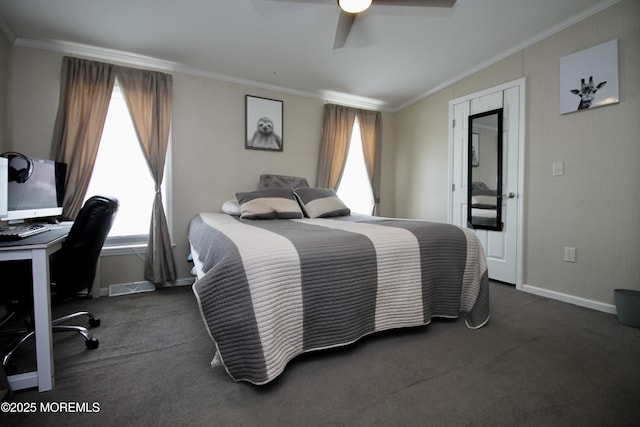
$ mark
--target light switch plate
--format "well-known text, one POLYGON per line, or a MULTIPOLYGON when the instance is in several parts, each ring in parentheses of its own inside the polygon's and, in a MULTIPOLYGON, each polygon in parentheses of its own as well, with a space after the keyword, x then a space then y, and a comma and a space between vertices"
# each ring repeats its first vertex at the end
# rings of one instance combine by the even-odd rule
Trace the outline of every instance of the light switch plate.
POLYGON ((559 162, 554 162, 552 166, 552 175, 555 176, 562 176, 564 173, 564 165, 562 161, 557 161, 559 162))
POLYGON ((562 161, 558 161, 553 163, 552 171, 552 175, 555 176, 562 176, 564 173, 564 164, 562 161))
POLYGON ((572 262, 575 263, 576 261, 576 251, 575 247, 565 247, 564 250, 564 261, 568 262, 572 262))

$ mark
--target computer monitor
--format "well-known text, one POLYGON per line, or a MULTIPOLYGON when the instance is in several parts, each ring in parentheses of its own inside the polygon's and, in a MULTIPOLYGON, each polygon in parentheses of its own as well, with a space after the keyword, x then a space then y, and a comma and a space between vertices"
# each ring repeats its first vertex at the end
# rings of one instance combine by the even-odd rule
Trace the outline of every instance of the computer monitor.
POLYGON ((66 172, 66 164, 49 160, 33 158, 9 157, 7 210, 6 215, 2 215, 2 220, 13 222, 40 218, 61 216, 66 172))
POLYGON ((4 157, 0 157, 0 218, 6 216, 8 211, 8 159, 4 157))

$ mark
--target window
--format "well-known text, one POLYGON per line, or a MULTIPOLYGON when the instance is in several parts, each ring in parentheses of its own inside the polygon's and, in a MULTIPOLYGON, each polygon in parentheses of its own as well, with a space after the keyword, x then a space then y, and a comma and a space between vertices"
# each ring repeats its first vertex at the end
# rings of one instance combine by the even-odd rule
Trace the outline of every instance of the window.
MULTIPOLYGON (((96 194, 107 194, 116 197, 119 202, 119 207, 107 240, 107 245, 130 245, 147 243, 151 217, 151 212, 155 189, 153 179, 137 138, 124 96, 116 79, 94 168, 86 195, 85 200, 96 194)), ((167 191, 164 185, 170 171, 168 160, 165 165, 165 171, 162 192, 164 197, 163 202, 166 208, 167 191)), ((167 212, 167 222, 171 224, 167 212)))
POLYGON ((352 135, 344 171, 337 190, 338 197, 354 212, 362 214, 371 215, 374 207, 374 199, 370 181, 367 173, 358 118, 356 118, 354 122, 352 135))

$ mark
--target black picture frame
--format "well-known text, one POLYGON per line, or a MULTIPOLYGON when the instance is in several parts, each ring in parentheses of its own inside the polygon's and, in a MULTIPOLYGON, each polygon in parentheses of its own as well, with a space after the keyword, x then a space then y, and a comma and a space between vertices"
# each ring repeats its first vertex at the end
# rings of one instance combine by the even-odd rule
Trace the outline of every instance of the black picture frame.
MULTIPOLYGON (((495 231, 502 231, 504 227, 504 223, 502 219, 502 193, 503 171, 503 108, 500 108, 468 116, 467 176, 467 222, 469 228, 490 230, 495 231), (474 207, 480 208, 483 210, 488 207, 480 205, 487 203, 482 201, 479 206, 473 201, 474 195, 474 174, 479 172, 477 168, 474 172, 473 168, 479 166, 479 151, 476 152, 478 159, 477 166, 474 166, 471 153, 473 149, 475 129, 474 121, 479 121, 478 127, 486 128, 491 123, 485 123, 485 119, 494 115, 496 146, 496 171, 495 188, 488 190, 492 193, 486 193, 481 190, 477 195, 487 195, 495 197, 495 217, 488 220, 483 216, 474 217, 473 211, 474 207)), ((479 138, 476 141, 478 145, 478 149, 481 142, 479 138)))
POLYGON ((245 149, 273 151, 283 151, 283 101, 279 100, 260 97, 249 95, 245 95, 245 149))

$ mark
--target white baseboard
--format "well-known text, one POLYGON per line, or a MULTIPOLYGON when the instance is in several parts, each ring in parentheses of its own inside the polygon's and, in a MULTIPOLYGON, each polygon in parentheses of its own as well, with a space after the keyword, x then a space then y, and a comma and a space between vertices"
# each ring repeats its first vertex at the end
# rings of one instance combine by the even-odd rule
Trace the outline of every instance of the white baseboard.
POLYGON ((534 286, 528 285, 522 285, 522 291, 557 300, 568 303, 595 310, 612 314, 618 314, 615 305, 605 303, 571 295, 534 286))

